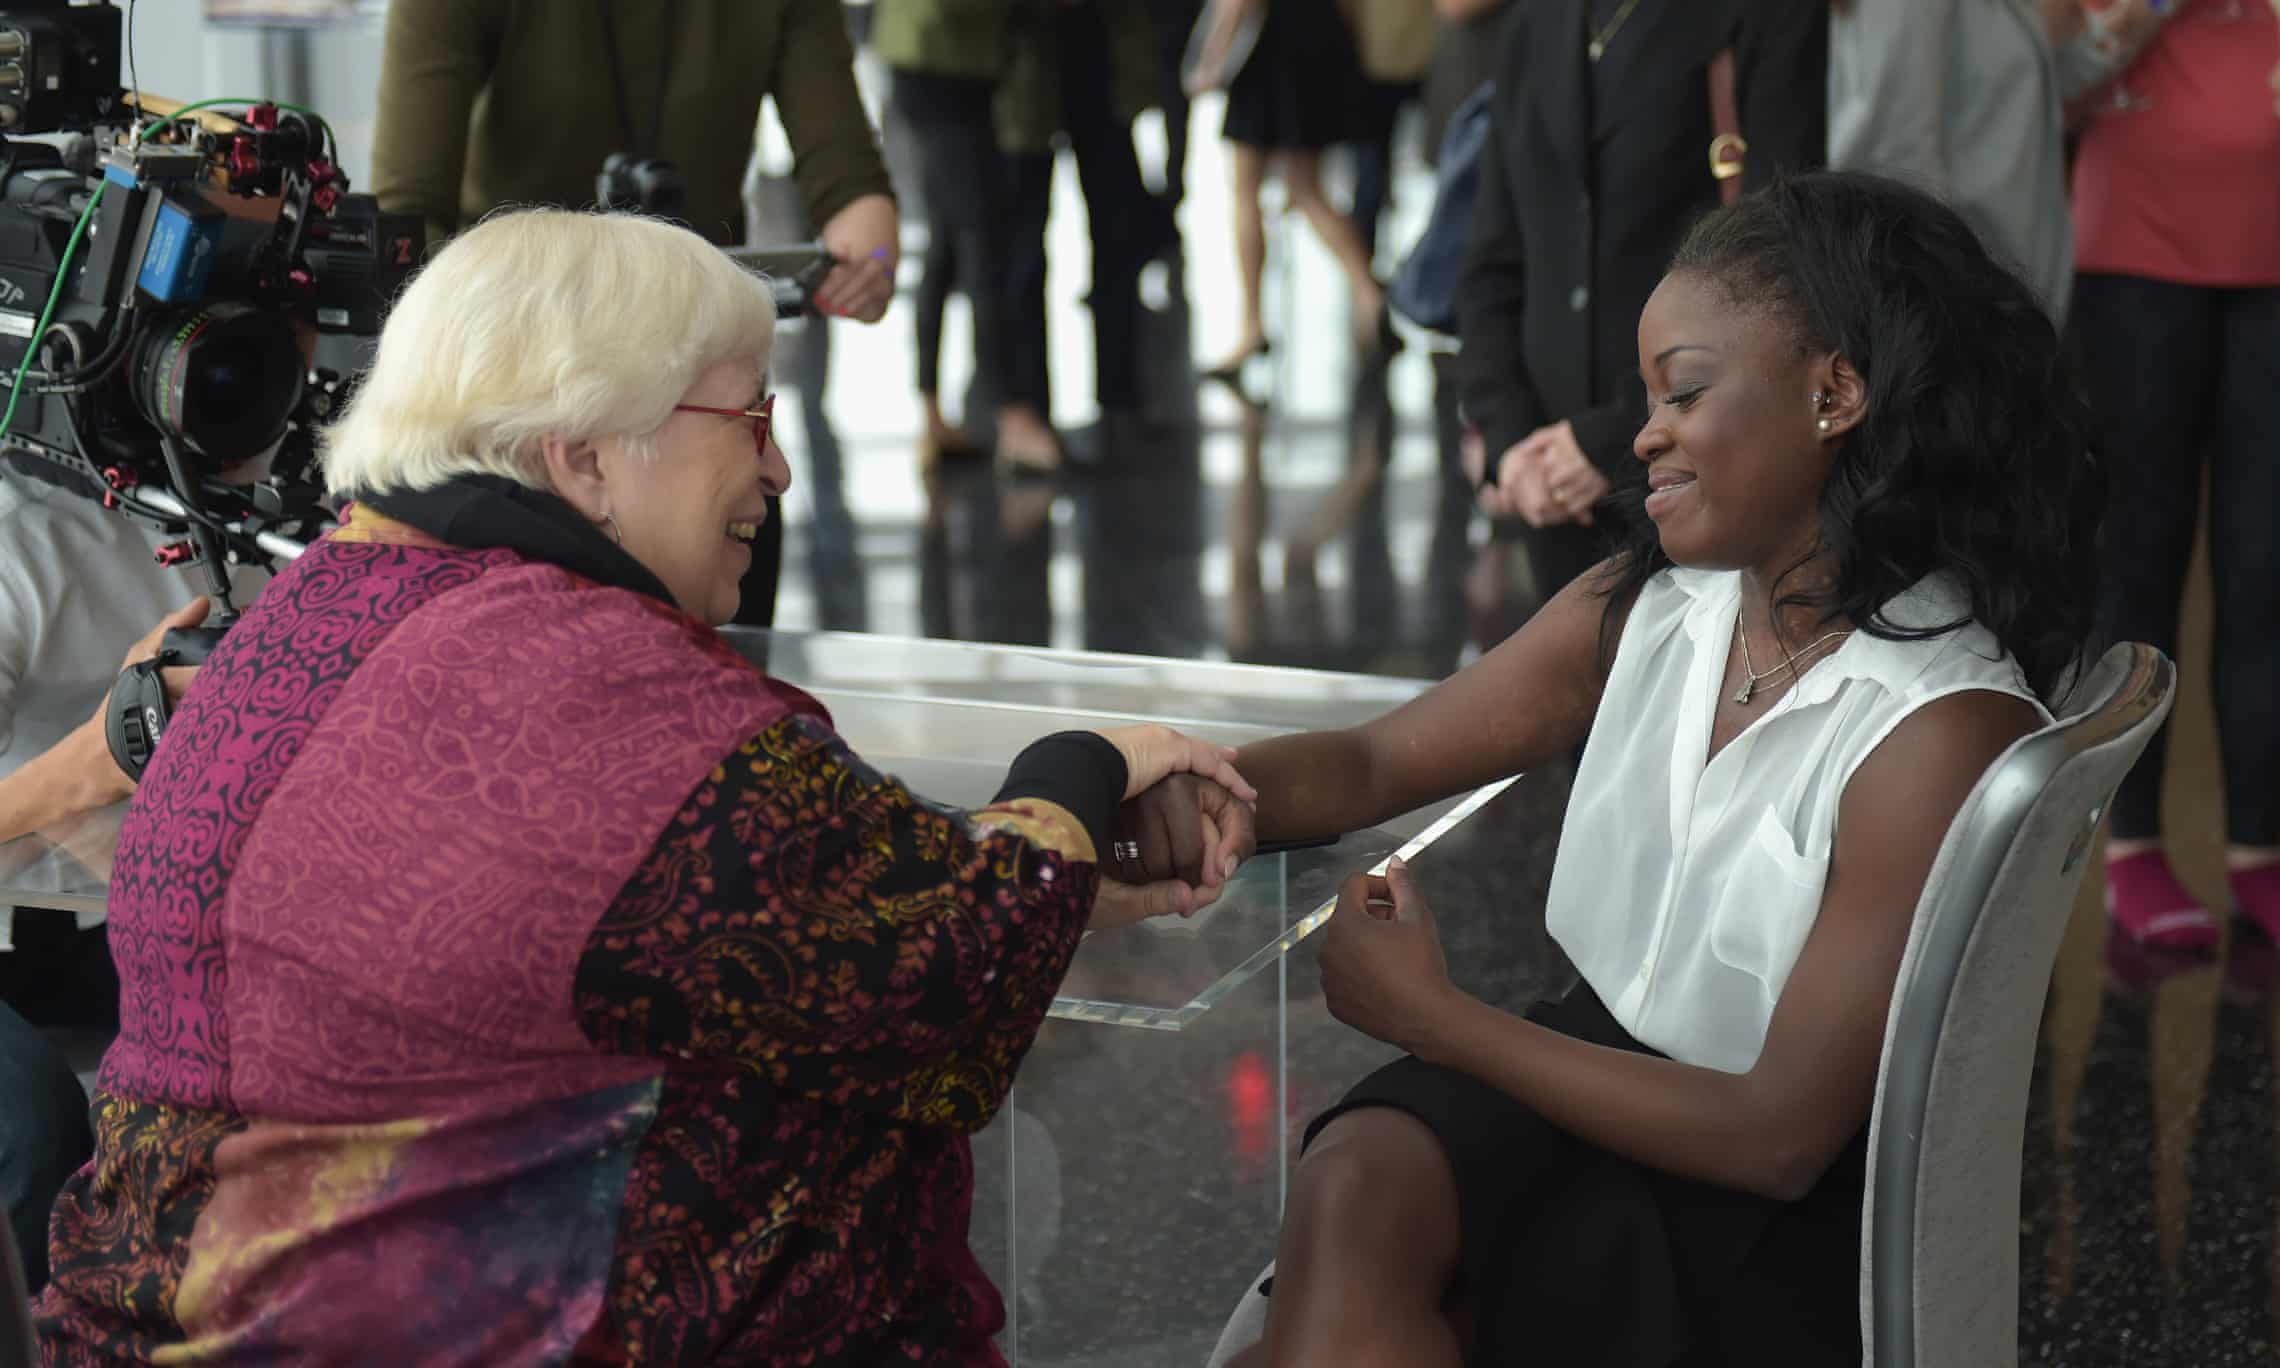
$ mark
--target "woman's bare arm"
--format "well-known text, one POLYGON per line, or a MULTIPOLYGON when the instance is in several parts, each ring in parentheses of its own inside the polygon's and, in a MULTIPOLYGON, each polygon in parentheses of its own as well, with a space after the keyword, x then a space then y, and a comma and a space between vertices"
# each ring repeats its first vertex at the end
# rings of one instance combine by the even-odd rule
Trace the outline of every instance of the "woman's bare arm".
POLYGON ((1573 749, 1587 734, 1605 683, 1598 652, 1601 623, 1618 606, 1600 595, 1604 566, 1572 582, 1514 635, 1470 666, 1411 701, 1360 727, 1275 738, 1243 748, 1235 766, 1260 791, 1255 828, 1261 841, 1300 839, 1366 828, 1425 804, 1534 767, 1573 749))
POLYGON ((1869 1118, 1890 999, 1920 893, 1948 826, 1989 763, 2040 721, 2018 698, 1975 691, 1935 702, 1907 720, 1857 771, 1842 800, 1835 855, 1819 918, 1779 998, 1760 1059, 1747 1074, 1732 1074, 1576 1041, 1471 999, 1453 995, 1411 1046, 1420 1057, 1480 1077, 1586 1141, 1665 1171, 1790 1201, 1808 1191, 1869 1118))
POLYGON ((55 745, 0 780, 0 841, 9 840, 132 797, 134 786, 113 760, 100 717, 80 725, 55 745))

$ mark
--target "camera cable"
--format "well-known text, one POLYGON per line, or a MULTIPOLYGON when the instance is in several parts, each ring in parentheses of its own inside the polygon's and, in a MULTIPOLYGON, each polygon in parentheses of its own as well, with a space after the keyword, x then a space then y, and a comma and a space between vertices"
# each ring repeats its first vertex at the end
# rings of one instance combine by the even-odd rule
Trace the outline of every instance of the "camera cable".
MULTIPOLYGON (((75 225, 59 261, 48 297, 32 334, 34 339, 44 339, 53 321, 56 307, 70 274, 70 268, 107 186, 108 181, 98 181, 75 225)), ((27 347, 10 386, 10 395, 4 412, 0 412, 0 438, 4 438, 11 429, 16 410, 38 351, 37 342, 27 347)))

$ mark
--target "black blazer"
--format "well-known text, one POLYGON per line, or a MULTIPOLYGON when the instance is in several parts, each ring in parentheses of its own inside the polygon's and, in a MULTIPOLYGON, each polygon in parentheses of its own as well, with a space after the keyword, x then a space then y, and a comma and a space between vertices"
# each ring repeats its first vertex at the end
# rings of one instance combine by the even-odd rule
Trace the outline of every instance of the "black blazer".
POLYGON ((1764 184, 1778 169, 1817 167, 1824 159, 1828 0, 1644 0, 1610 44, 1597 79, 1617 96, 1595 110, 1594 75, 1585 53, 1588 0, 1522 0, 1508 17, 1459 302, 1461 394, 1467 417, 1481 429, 1491 460, 1538 427, 1568 419, 1586 455, 1620 484, 1634 467, 1629 447, 1644 417, 1644 390, 1637 373, 1636 327, 1641 312, 1687 228, 1721 201, 1707 156, 1714 129, 1708 98, 1707 66, 1721 47, 1735 48, 1740 129, 1748 144, 1744 189, 1764 184))

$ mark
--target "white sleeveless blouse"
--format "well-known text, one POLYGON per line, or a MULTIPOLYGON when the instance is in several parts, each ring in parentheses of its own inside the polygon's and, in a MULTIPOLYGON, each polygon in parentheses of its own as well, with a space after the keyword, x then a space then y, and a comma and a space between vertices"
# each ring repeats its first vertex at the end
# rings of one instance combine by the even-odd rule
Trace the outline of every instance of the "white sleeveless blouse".
MULTIPOLYGON (((1866 757, 1914 710, 1952 693, 1984 690, 2019 696, 2042 708, 2017 665, 1976 621, 1929 641, 1890 642, 1855 631, 1707 765, 1708 739, 1740 608, 1740 574, 1670 569, 1649 580, 1628 618, 1567 810, 1547 904, 1548 929, 1616 1018, 1634 1037, 1677 1060, 1733 1073, 1748 1072, 1761 1052, 1776 1001, 1818 914, 1845 785, 1866 757)), ((1886 608, 1894 625, 1929 628, 1967 616, 1968 603, 1954 585, 1927 578, 1886 608)))

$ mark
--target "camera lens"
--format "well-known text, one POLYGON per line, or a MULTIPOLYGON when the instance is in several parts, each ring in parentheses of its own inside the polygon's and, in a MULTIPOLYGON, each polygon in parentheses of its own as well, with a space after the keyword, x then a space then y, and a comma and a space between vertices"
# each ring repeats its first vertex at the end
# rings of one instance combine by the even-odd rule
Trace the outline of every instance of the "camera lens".
POLYGON ((150 422, 219 466, 261 453, 281 436, 299 399, 304 374, 299 346, 285 317, 231 301, 219 301, 153 319, 137 345, 132 380, 135 403, 150 422))

